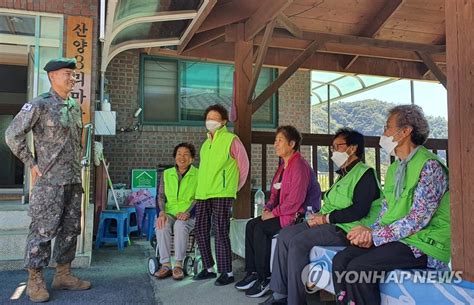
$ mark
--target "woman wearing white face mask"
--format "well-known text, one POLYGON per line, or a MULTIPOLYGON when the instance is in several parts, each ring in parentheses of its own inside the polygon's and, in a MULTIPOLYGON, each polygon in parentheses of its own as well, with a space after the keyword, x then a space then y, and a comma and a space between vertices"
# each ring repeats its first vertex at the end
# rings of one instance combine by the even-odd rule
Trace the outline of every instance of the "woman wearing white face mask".
POLYGON ((227 109, 217 104, 208 107, 205 112, 205 124, 208 131, 207 138, 200 149, 200 170, 198 176, 198 183, 196 191, 196 221, 195 226, 196 238, 203 261, 204 269, 194 277, 195 281, 213 278, 217 276, 213 269, 214 263, 210 245, 210 231, 212 219, 216 233, 215 239, 216 249, 217 268, 220 275, 214 283, 218 286, 227 285, 235 280, 232 272, 230 240, 229 236, 231 209, 237 193, 244 184, 247 178, 249 166, 249 161, 245 148, 236 135, 228 131, 226 125, 229 117, 227 109))
MULTIPOLYGON (((390 110, 384 132, 379 143, 386 152, 399 158, 388 167, 386 174, 382 207, 376 222, 369 226, 359 226, 352 229, 347 236, 352 245, 337 254, 333 260, 333 277, 337 272, 350 271, 378 272, 378 275, 397 269, 422 268, 446 268, 450 258, 450 221, 448 181, 448 170, 437 156, 422 146, 429 134, 429 126, 421 108, 415 105, 400 105, 390 110)), ((368 283, 356 281, 351 283, 346 283, 343 276, 342 281, 335 283, 338 304, 381 304, 379 283, 368 283)))
POLYGON ((381 192, 378 186, 375 170, 369 167, 361 161, 364 153, 364 138, 362 134, 349 128, 342 128, 337 131, 333 139, 331 150, 333 154, 332 160, 340 168, 337 172, 339 176, 336 181, 323 197, 324 202, 319 213, 309 218, 307 222, 282 229, 278 235, 272 269, 270 287, 273 293, 263 304, 306 304, 306 293, 301 277, 304 267, 309 263, 308 256, 312 246, 347 246, 349 242, 346 237, 351 228, 358 225, 372 223, 377 215, 380 208, 380 199, 381 192))

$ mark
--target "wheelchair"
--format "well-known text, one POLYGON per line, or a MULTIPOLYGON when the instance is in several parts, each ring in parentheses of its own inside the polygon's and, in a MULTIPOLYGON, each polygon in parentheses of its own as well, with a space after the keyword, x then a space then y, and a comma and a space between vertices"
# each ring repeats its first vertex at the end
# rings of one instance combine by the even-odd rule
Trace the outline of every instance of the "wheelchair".
MULTIPOLYGON (((194 229, 189 233, 188 244, 185 257, 183 261, 183 267, 182 265, 184 275, 187 276, 193 274, 198 274, 203 268, 202 259, 199 252, 195 242, 195 238, 194 229)), ((160 261, 159 251, 157 243, 156 234, 153 234, 153 236, 150 240, 150 244, 155 251, 155 256, 148 258, 148 271, 150 275, 154 275, 161 267, 160 261)), ((171 251, 170 255, 174 257, 174 233, 172 233, 171 251)))

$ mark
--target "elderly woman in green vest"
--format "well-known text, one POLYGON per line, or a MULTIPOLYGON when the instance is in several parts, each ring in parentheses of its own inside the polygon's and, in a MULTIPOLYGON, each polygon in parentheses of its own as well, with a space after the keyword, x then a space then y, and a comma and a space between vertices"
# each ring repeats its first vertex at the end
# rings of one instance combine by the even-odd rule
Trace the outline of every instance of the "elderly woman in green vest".
POLYGON ((222 274, 215 280, 215 285, 220 286, 229 284, 233 282, 232 263, 229 233, 231 212, 232 205, 237 195, 237 191, 242 187, 248 177, 249 161, 245 148, 236 135, 227 130, 226 125, 229 118, 227 109, 217 104, 208 107, 205 112, 206 127, 208 131, 207 138, 200 149, 200 167, 196 197, 196 238, 202 258, 204 269, 193 278, 197 280, 203 280, 218 277, 213 268, 214 264, 210 244, 210 238, 211 218, 215 232, 215 248, 218 272, 222 274))
POLYGON ((389 154, 397 158, 387 170, 384 189, 385 198, 378 218, 372 225, 355 227, 347 235, 352 245, 337 254, 333 260, 333 277, 341 280, 334 283, 338 304, 380 304, 381 300, 378 282, 357 281, 341 276, 343 271, 347 272, 354 271, 361 275, 363 271, 378 275, 377 279, 383 278, 384 273, 397 269, 420 268, 446 268, 450 259, 450 221, 448 179, 448 170, 438 156, 429 151, 423 145, 429 136, 429 126, 421 108, 415 105, 401 105, 390 109, 383 135, 380 139, 380 146, 389 154))
POLYGON ((176 280, 180 280, 184 278, 184 273, 182 269, 187 247, 189 233, 193 229, 195 224, 194 211, 194 202, 198 176, 198 169, 192 165, 194 160, 196 151, 194 146, 189 143, 180 143, 174 149, 173 154, 176 164, 175 166, 164 171, 160 181, 157 204, 158 216, 156 220, 155 228, 158 249, 162 266, 157 272, 155 276, 161 279, 171 276, 176 280), (170 256, 172 233, 174 233, 175 268, 172 268, 171 263, 170 256))

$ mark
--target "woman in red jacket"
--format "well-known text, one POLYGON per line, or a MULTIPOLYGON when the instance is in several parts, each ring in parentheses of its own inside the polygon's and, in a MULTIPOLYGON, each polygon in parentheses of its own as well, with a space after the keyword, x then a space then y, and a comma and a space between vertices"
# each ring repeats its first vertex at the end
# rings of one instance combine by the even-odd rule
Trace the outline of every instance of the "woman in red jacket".
POLYGON ((293 223, 297 212, 303 212, 305 200, 310 188, 311 167, 299 152, 302 137, 299 131, 293 126, 281 126, 277 129, 274 146, 277 156, 283 160, 277 170, 272 182, 271 196, 263 211, 262 215, 249 221, 246 226, 245 247, 245 268, 248 275, 234 286, 240 290, 246 290, 247 297, 260 297, 268 291, 270 280, 270 271, 271 241, 273 236, 283 228, 293 223))

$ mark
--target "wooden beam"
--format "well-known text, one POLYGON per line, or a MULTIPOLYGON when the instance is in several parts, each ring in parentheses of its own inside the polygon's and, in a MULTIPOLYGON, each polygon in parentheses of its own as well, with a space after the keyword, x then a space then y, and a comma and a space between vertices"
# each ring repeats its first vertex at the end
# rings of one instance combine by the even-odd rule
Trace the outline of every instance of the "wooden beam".
POLYGON ((388 0, 376 14, 374 20, 370 21, 368 25, 360 34, 360 36, 368 37, 372 37, 376 36, 381 29, 387 22, 390 17, 400 8, 405 0, 388 0))
POLYGON ((259 6, 259 2, 254 0, 235 0, 231 1, 219 1, 198 30, 198 32, 202 32, 242 21, 248 18, 259 6))
POLYGON ((262 44, 259 48, 258 55, 250 83, 248 94, 248 101, 251 105, 253 98, 253 96, 255 89, 260 73, 263 63, 267 53, 268 47, 268 42, 270 41, 276 21, 277 20, 273 20, 268 23, 266 27, 262 44))
MULTIPOLYGON (((422 60, 412 51, 390 49, 378 47, 368 47, 344 44, 329 42, 317 50, 319 52, 348 55, 358 55, 364 57, 371 57, 412 61, 422 62, 422 60)), ((310 40, 298 39, 293 37, 288 34, 283 34, 275 27, 273 36, 269 43, 270 48, 284 49, 299 50, 303 50, 307 48, 311 42, 310 40)), ((446 63, 446 55, 443 53, 431 54, 433 60, 438 63, 446 63)), ((264 36, 260 34, 254 38, 254 44, 261 45, 264 36)))
POLYGON ((265 26, 269 22, 274 19, 286 8, 291 4, 292 0, 265 0, 261 2, 259 9, 245 22, 245 40, 250 40, 254 38, 265 26))
MULTIPOLYGON (((420 58, 417 62, 393 59, 361 57, 349 70, 343 70, 340 64, 340 55, 328 53, 320 53, 318 48, 317 56, 315 55, 302 64, 301 69, 306 69, 339 72, 365 74, 399 78, 418 79, 425 79, 420 72, 420 58)), ((198 48, 178 57, 190 60, 202 60, 234 64, 234 43, 220 42, 212 47, 208 45, 198 48)), ((300 55, 302 51, 287 49, 275 49, 270 46, 264 61, 264 66, 284 68, 291 65, 293 59, 300 55)), ((177 57, 177 56, 176 51, 154 48, 150 54, 170 57, 177 57)))
POLYGON ((428 54, 421 52, 416 52, 418 56, 422 59, 424 63, 432 72, 435 76, 446 89, 447 87, 447 80, 446 76, 443 72, 436 64, 431 58, 428 54))
POLYGON ((419 51, 429 53, 443 53, 447 50, 445 46, 432 45, 409 42, 401 41, 387 40, 356 36, 327 33, 319 33, 303 31, 303 39, 314 41, 321 41, 338 43, 348 45, 352 45, 368 47, 376 47, 392 49, 412 51, 419 51))
MULTIPOLYGON (((244 26, 242 23, 237 26, 237 40, 234 45, 235 51, 235 76, 235 95, 234 97, 236 105, 238 118, 235 124, 235 130, 246 150, 249 160, 251 159, 252 114, 252 105, 247 103, 247 95, 250 83, 250 79, 252 72, 253 42, 244 40, 244 26)), ((251 209, 251 199, 250 172, 246 181, 238 194, 236 202, 233 209, 234 217, 239 219, 246 219, 250 217, 251 209)))
POLYGON ((268 87, 255 99, 253 103, 252 112, 255 113, 266 101, 269 98, 284 84, 289 77, 294 74, 306 60, 314 54, 316 50, 323 44, 319 41, 315 41, 310 44, 307 49, 302 52, 278 77, 272 84, 268 87))
POLYGON ((302 37, 302 30, 293 22, 283 13, 279 13, 281 14, 277 17, 277 20, 278 24, 284 27, 290 33, 295 37, 300 38, 302 37))
MULTIPOLYGON (((390 0, 385 4, 375 16, 374 20, 368 24, 368 26, 361 32, 360 36, 367 37, 375 37, 382 27, 386 24, 388 20, 401 6, 404 0, 390 0)), ((350 58, 345 60, 342 64, 345 70, 347 69, 357 60, 358 56, 353 57, 355 58, 350 58)))
POLYGON ((191 40, 188 44, 186 48, 183 52, 187 52, 207 44, 212 41, 224 36, 225 34, 225 26, 213 29, 212 29, 208 31, 195 34, 191 40))
POLYGON ((178 46, 178 54, 181 54, 186 48, 189 42, 195 34, 197 30, 203 23, 217 2, 217 0, 205 0, 202 5, 204 6, 199 9, 197 17, 195 17, 185 32, 180 40, 180 44, 178 46))
POLYGON ((472 120, 474 113, 472 98, 474 94, 474 77, 472 73, 474 69, 474 62, 471 57, 474 52, 474 37, 473 24, 474 0, 445 0, 447 57, 448 111, 449 165, 449 179, 451 222, 451 248, 452 270, 461 271, 463 280, 474 282, 474 205, 474 192, 472 192, 472 181, 474 181, 474 152, 472 148, 474 137, 474 125, 472 120))
POLYGON ((341 59, 341 65, 345 71, 346 70, 349 69, 352 64, 359 58, 359 55, 354 55, 356 56, 346 56, 341 59))

